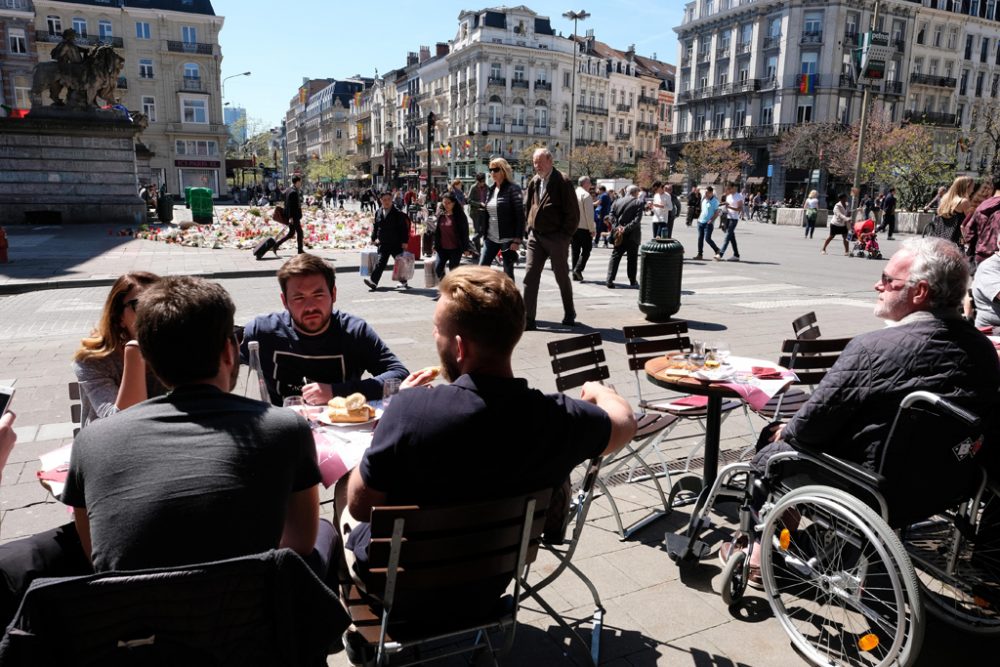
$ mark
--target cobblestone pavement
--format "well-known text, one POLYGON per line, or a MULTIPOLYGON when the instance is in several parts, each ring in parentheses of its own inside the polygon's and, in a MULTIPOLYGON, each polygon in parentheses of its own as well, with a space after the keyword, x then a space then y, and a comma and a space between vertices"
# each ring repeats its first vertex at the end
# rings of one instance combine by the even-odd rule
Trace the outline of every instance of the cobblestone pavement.
MULTIPOLYGON (((65 384, 73 379, 70 364, 71 352, 97 319, 111 277, 138 267, 161 273, 186 272, 215 275, 235 298, 238 321, 281 307, 274 273, 279 262, 256 262, 244 252, 193 249, 92 234, 86 228, 22 229, 10 227, 14 263, 0 266, 0 289, 21 282, 35 285, 0 298, 0 384, 16 385, 18 446, 3 473, 0 503, 3 542, 68 521, 67 509, 53 500, 36 482, 37 456, 70 441, 72 430, 65 384)), ((773 617, 762 594, 751 591, 741 605, 728 610, 714 589, 721 569, 716 558, 681 570, 662 550, 663 532, 684 526, 689 513, 681 508, 624 542, 618 540, 607 502, 597 499, 576 561, 598 586, 606 609, 602 664, 623 667, 628 665, 771 666, 803 664, 773 617)), ((743 262, 685 262, 680 317, 688 320, 695 339, 728 341, 735 355, 774 359, 781 340, 789 336, 791 319, 814 309, 825 337, 853 335, 880 326, 871 313, 874 282, 884 263, 819 253, 821 239, 803 240, 800 230, 743 222, 738 230, 743 262)), ((613 381, 620 392, 634 400, 637 380, 627 367, 620 327, 645 321, 636 306, 637 291, 627 289, 607 290, 603 285, 609 250, 595 249, 583 284, 573 283, 580 328, 570 330, 558 324, 562 317, 559 293, 550 271, 545 272, 540 290, 539 331, 526 333, 514 356, 515 371, 543 390, 555 391, 544 343, 561 336, 592 330, 603 336, 613 381)), ((430 329, 433 289, 367 291, 357 274, 355 253, 321 253, 336 259, 342 271, 338 276, 338 306, 367 319, 410 368, 436 363, 430 329)), ((507 665, 570 664, 561 658, 566 638, 544 614, 529 604, 523 613, 514 652, 507 665)), ((551 587, 548 598, 555 608, 588 630, 592 607, 586 589, 568 574, 551 587)), ((959 641, 966 656, 986 651, 985 641, 961 637, 931 622, 920 664, 940 664, 959 641)), ((616 488, 627 521, 639 517, 652 500, 650 489, 637 483, 616 488)), ((742 415, 724 422, 723 449, 743 449, 756 437, 742 415)), ((694 229, 681 226, 675 230, 689 257, 694 254, 694 229)), ((543 556, 535 566, 536 573, 550 571, 555 563, 543 556)), ((342 653, 331 657, 329 665, 347 665, 342 653)), ((627 284, 624 265, 618 274, 619 286, 627 284)), ((885 242, 887 258, 899 243, 885 242)), ((531 424, 515 424, 511 436, 531 424)), ((682 455, 686 450, 680 445, 671 454, 682 455)))

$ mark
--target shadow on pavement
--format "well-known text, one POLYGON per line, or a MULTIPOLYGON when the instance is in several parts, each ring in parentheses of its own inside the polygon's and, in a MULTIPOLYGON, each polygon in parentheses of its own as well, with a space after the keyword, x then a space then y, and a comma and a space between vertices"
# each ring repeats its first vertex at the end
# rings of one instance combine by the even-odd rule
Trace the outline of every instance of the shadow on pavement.
POLYGON ((76 273, 75 268, 99 256, 134 241, 134 236, 118 236, 120 226, 86 225, 73 226, 63 225, 24 226, 13 225, 6 227, 9 245, 9 263, 0 265, 0 276, 21 279, 56 278, 76 273))

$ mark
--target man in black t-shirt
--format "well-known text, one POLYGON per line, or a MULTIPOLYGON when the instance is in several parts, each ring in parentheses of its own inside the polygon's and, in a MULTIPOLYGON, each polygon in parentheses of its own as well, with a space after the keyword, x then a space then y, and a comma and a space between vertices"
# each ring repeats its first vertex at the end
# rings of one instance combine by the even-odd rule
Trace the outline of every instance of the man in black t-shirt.
MULTIPOLYGON (((510 359, 525 326, 525 305, 514 283, 506 275, 484 267, 461 267, 447 274, 440 286, 441 297, 434 313, 434 336, 447 385, 403 390, 393 401, 377 425, 372 445, 348 479, 346 500, 349 516, 342 514, 337 525, 351 527, 346 542, 348 560, 363 584, 370 526, 355 521, 369 518, 372 506, 406 504, 446 505, 501 498, 559 486, 578 462, 617 451, 633 437, 636 426, 631 406, 611 389, 594 382, 584 384, 580 400, 559 394, 547 395, 530 388, 525 380, 514 377, 510 359), (528 430, 517 428, 516 424, 530 424, 528 430)), ((412 374, 403 385, 420 385, 430 380, 427 370, 412 374)), ((483 593, 500 595, 503 587, 483 593)))
MULTIPOLYGON (((189 564, 253 554, 282 546, 313 559, 319 531, 318 485, 320 477, 309 424, 293 413, 230 394, 238 376, 239 356, 233 333, 234 305, 222 286, 195 278, 168 278, 144 291, 137 310, 137 336, 144 359, 171 392, 88 426, 75 440, 63 501, 74 508, 74 518, 84 549, 98 571, 154 568, 189 564)), ((326 527, 321 551, 329 552, 333 536, 332 527, 326 527)))

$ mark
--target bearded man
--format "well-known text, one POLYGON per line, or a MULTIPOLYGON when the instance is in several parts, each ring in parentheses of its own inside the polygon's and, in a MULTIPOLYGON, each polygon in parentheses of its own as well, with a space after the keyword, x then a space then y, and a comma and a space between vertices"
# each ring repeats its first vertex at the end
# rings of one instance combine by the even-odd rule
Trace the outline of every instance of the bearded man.
POLYGON ((309 405, 324 405, 333 397, 360 392, 370 400, 382 399, 384 381, 392 378, 405 379, 409 372, 369 325, 362 319, 334 309, 337 294, 334 268, 320 257, 304 252, 287 261, 277 272, 284 311, 258 316, 245 326, 240 348, 241 362, 248 363, 250 341, 259 341, 261 366, 272 403, 279 406, 288 396, 301 396, 309 405), (372 377, 361 379, 366 372, 372 377))

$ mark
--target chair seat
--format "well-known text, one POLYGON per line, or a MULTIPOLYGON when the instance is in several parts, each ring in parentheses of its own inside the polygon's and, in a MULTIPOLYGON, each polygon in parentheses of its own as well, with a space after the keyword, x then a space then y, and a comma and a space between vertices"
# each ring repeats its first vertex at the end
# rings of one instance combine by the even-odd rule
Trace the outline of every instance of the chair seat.
POLYGON ((675 423, 680 418, 675 415, 655 412, 636 412, 635 417, 637 424, 637 429, 633 439, 635 441, 641 441, 667 428, 675 423))
POLYGON ((775 396, 771 399, 761 408, 753 412, 768 420, 785 419, 791 418, 809 400, 810 394, 799 389, 790 389, 782 395, 775 396), (779 400, 780 402, 780 413, 778 410, 779 400))
MULTIPOLYGON (((707 415, 707 406, 703 407, 688 407, 680 405, 675 407, 673 402, 679 399, 660 399, 640 404, 643 408, 676 416, 680 418, 705 418, 707 415)), ((721 412, 727 412, 740 407, 741 401, 733 399, 727 399, 722 402, 721 412)))

